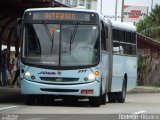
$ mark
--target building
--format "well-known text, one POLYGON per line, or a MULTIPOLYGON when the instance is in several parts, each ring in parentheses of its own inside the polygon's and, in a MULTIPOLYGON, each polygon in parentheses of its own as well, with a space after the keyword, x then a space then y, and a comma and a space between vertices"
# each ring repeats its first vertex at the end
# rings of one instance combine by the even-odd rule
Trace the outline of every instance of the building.
POLYGON ((97 0, 56 0, 56 1, 66 5, 70 7, 87 8, 85 9, 97 10, 97 0))

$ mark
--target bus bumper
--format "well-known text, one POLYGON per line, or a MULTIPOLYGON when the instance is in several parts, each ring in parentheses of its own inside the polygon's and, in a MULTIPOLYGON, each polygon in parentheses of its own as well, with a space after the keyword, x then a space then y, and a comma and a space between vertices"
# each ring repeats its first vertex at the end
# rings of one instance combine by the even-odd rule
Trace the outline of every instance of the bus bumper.
POLYGON ((50 84, 34 82, 27 80, 23 79, 22 81, 21 79, 21 93, 27 95, 57 95, 55 96, 61 95, 59 96, 63 95, 80 96, 99 96, 100 94, 100 83, 98 81, 94 81, 89 83, 82 84, 66 85, 67 84, 60 85, 50 84))

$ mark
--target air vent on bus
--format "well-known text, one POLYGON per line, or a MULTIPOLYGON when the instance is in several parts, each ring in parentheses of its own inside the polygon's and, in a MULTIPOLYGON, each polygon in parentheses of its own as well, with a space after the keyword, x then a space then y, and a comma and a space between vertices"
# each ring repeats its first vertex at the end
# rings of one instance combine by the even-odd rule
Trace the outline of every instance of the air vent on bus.
POLYGON ((76 89, 54 89, 44 88, 40 88, 41 91, 52 92, 78 92, 80 90, 76 89))
POLYGON ((74 82, 79 80, 79 78, 69 78, 55 77, 40 77, 40 79, 46 81, 59 82, 74 82))

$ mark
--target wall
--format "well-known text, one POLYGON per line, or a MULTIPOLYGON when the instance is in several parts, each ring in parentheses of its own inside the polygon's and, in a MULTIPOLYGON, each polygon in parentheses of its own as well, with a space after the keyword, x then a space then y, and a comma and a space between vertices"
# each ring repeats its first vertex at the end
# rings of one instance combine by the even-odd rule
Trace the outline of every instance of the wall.
POLYGON ((138 63, 138 85, 151 85, 160 86, 160 51, 159 53, 157 52, 152 52, 151 51, 150 56, 142 57, 144 56, 139 56, 138 63))

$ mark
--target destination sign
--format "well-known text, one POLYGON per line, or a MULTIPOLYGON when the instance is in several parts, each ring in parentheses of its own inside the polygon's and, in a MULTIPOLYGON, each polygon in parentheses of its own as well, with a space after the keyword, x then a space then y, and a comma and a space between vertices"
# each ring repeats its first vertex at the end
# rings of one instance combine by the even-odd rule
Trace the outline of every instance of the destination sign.
POLYGON ((72 21, 76 21, 74 20, 79 21, 90 21, 91 19, 91 17, 95 17, 95 14, 91 13, 85 13, 69 12, 57 12, 53 11, 55 12, 35 12, 28 14, 31 15, 32 15, 32 20, 59 20, 63 21, 65 20, 72 21))

